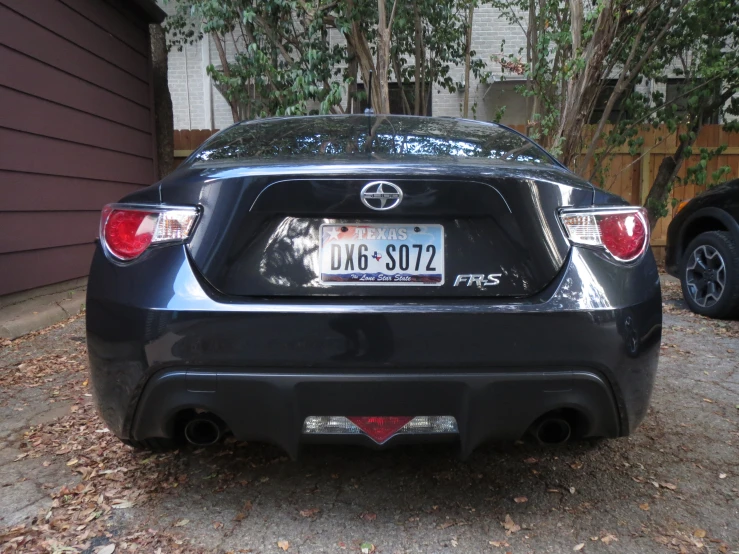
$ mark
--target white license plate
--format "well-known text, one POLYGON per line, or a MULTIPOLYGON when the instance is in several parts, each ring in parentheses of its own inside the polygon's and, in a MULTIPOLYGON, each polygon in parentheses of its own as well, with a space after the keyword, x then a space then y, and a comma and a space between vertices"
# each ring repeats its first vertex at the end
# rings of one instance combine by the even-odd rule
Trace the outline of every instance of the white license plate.
POLYGON ((321 280, 325 284, 340 285, 441 286, 444 282, 444 226, 436 224, 325 224, 320 227, 320 258, 321 280))

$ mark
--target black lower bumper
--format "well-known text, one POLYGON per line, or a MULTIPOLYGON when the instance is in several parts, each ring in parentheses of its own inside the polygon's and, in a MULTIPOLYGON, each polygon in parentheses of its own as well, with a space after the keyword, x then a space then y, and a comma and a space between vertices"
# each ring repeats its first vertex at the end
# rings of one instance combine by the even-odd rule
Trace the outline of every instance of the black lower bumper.
MULTIPOLYGON (((150 380, 143 392, 133 423, 132 435, 135 440, 172 436, 175 416, 184 409, 204 410, 219 416, 238 439, 271 442, 285 449, 291 456, 295 456, 300 445, 307 440, 320 441, 320 437, 308 437, 303 434, 303 424, 308 416, 401 416, 436 415, 453 416, 457 421, 462 452, 465 456, 482 443, 490 440, 518 439, 539 418, 555 410, 563 410, 577 416, 575 434, 580 437, 601 436, 614 437, 620 434, 618 414, 613 392, 605 380, 592 372, 561 370, 554 372, 541 371, 477 373, 391 374, 307 374, 243 373, 228 371, 169 370, 160 373, 150 380)), ((408 438, 399 434, 382 445, 397 444, 408 438)), ((370 446, 373 442, 365 437, 356 437, 370 446)))

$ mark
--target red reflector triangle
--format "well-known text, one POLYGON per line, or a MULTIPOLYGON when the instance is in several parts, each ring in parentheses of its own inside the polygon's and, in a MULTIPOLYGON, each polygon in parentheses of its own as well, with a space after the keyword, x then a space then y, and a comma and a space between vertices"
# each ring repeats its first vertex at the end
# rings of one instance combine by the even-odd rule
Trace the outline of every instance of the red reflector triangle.
POLYGON ((412 417, 399 417, 395 416, 383 417, 370 416, 366 417, 349 417, 347 418, 366 434, 376 442, 380 444, 384 442, 392 436, 405 425, 413 419, 412 417))

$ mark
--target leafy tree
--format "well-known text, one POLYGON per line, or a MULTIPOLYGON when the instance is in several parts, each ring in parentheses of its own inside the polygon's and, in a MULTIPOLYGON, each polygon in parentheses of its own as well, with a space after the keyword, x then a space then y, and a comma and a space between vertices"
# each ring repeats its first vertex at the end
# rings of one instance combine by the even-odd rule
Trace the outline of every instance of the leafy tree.
MULTIPOLYGON (((639 131, 644 125, 665 126, 672 132, 684 126, 675 154, 665 159, 651 188, 647 202, 652 226, 665 214, 669 192, 680 168, 692 153, 692 146, 707 115, 718 110, 726 114, 736 113, 736 99, 731 97, 739 88, 737 76, 738 13, 732 0, 595 0, 592 5, 576 0, 563 3, 556 0, 493 0, 493 4, 502 10, 508 21, 520 27, 527 35, 527 47, 521 52, 506 52, 504 44, 495 60, 505 70, 526 78, 526 83, 519 90, 530 99, 529 134, 542 142, 573 170, 590 179, 602 176, 614 148, 627 144, 635 155, 641 146, 639 131), (684 92, 681 98, 666 102, 663 94, 638 92, 636 85, 649 81, 664 82, 672 75, 680 75, 684 81, 684 92), (600 115, 591 126, 598 97, 607 98, 600 115), (619 103, 621 108, 615 118, 614 111, 619 103), (608 86, 610 78, 615 78, 615 84, 608 86)), ((696 182, 704 180, 707 161, 717 153, 704 152, 698 166, 687 171, 696 182)))
MULTIPOLYGON (((176 4, 175 14, 168 19, 171 46, 178 47, 207 36, 213 39, 220 57, 220 67, 208 66, 208 72, 231 106, 234 120, 272 115, 306 114, 313 110, 323 113, 356 112, 362 95, 357 86, 359 74, 367 86, 372 82, 372 104, 376 113, 390 113, 389 81, 392 76, 399 82, 405 113, 424 114, 432 84, 455 91, 456 85, 449 75, 451 68, 474 54, 467 36, 467 13, 476 0, 414 0, 410 2, 395 0, 174 0, 176 4)), ((480 63, 468 64, 478 70, 480 63)))
MULTIPOLYGON (((654 124, 665 122, 671 130, 679 131, 676 153, 664 158, 649 192, 646 202, 652 226, 667 213, 666 206, 674 185, 692 183, 703 185, 720 182, 730 171, 729 167, 721 167, 708 178, 707 163, 726 149, 725 145, 714 149, 700 148, 697 153, 693 146, 703 125, 716 115, 730 121, 723 126, 729 131, 739 131, 739 83, 739 11, 733 0, 694 0, 689 3, 673 31, 659 47, 657 60, 677 60, 676 74, 681 80, 679 103, 658 103, 659 108, 651 119, 654 124), (701 157, 696 164, 687 168, 687 177, 680 182, 677 175, 681 168, 696 153, 701 157)), ((665 79, 659 72, 656 78, 665 79)))

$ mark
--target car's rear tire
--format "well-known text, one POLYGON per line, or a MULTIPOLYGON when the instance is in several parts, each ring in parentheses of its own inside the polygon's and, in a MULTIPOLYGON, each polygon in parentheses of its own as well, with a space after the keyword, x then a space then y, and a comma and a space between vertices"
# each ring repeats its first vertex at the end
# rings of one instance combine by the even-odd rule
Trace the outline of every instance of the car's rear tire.
POLYGON ((727 318, 739 314, 739 247, 728 232, 718 231, 710 231, 699 235, 691 241, 685 251, 680 268, 680 277, 683 295, 689 307, 694 312, 711 318, 727 318))

